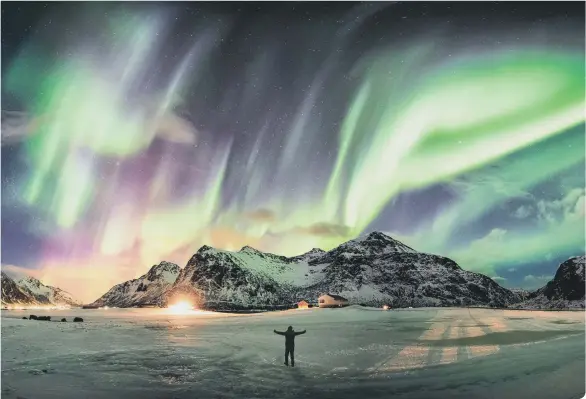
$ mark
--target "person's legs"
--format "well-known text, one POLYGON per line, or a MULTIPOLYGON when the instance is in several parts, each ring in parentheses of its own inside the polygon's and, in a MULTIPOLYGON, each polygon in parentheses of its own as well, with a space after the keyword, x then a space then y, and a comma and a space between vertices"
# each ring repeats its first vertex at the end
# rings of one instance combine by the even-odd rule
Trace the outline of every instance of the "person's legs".
POLYGON ((287 346, 285 352, 285 360, 284 364, 288 366, 288 359, 290 352, 290 350, 287 346))
POLYGON ((294 357, 294 348, 291 348, 290 350, 291 366, 294 367, 294 362, 295 364, 294 357))

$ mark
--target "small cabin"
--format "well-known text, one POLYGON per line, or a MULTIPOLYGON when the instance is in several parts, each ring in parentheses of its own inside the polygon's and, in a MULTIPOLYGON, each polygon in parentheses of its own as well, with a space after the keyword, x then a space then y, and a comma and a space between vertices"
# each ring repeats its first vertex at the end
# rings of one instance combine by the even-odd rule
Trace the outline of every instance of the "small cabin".
POLYGON ((341 307, 348 306, 349 304, 348 300, 338 295, 330 294, 324 294, 318 298, 319 306, 321 308, 341 307))
POLYGON ((302 300, 297 303, 297 308, 300 309, 308 309, 309 307, 309 303, 307 301, 303 300, 302 300))

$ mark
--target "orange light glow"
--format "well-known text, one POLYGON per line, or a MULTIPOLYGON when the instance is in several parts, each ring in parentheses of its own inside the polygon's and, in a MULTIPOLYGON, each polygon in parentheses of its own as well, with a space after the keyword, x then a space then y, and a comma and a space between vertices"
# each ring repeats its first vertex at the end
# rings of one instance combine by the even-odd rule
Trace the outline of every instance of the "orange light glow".
POLYGON ((384 305, 383 308, 383 310, 389 310, 389 306, 388 305, 384 305))
POLYGON ((172 313, 181 314, 183 314, 191 312, 194 308, 194 306, 190 303, 186 301, 181 301, 169 306, 168 305, 168 309, 172 311, 172 313))
POLYGON ((298 302, 298 309, 307 309, 309 308, 308 304, 309 305, 305 300, 301 300, 303 301, 298 302))

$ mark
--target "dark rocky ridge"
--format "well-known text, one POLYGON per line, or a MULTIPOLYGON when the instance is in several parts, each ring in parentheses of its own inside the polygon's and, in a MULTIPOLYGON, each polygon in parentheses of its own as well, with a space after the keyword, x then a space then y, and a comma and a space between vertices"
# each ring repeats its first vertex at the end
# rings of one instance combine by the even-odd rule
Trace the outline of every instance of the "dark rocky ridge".
POLYGON ((554 278, 541 288, 529 293, 524 301, 511 306, 515 308, 538 309, 586 309, 586 302, 585 288, 586 283, 586 256, 577 256, 569 259, 560 264, 554 278))
POLYGON ((549 299, 574 301, 579 300, 584 301, 585 297, 585 256, 581 256, 568 259, 560 265, 552 281, 548 282, 544 287, 537 291, 535 296, 542 295, 549 299))

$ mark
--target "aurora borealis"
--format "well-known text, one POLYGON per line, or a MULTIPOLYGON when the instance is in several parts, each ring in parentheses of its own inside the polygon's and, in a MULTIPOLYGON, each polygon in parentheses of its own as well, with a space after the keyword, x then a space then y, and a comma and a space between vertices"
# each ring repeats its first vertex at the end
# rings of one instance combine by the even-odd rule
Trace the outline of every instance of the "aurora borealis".
POLYGON ((505 286, 535 288, 552 276, 561 260, 584 253, 585 223, 584 4, 545 1, 541 3, 257 4, 221 3, 141 4, 2 4, 2 266, 30 270, 48 284, 55 284, 89 302, 121 280, 136 277, 163 259, 183 265, 202 244, 235 251, 246 245, 282 255, 296 255, 316 247, 326 250, 369 231, 382 230, 419 250, 450 256, 465 269, 486 273, 505 286))

